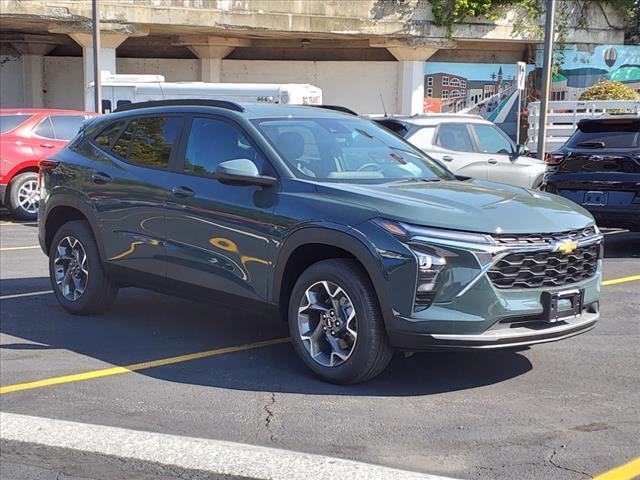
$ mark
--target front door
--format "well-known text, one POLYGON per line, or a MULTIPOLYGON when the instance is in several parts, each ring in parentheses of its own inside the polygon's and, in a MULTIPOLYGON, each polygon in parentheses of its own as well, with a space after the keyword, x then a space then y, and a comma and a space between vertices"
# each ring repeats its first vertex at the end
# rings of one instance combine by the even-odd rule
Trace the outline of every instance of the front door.
POLYGON ((213 176, 218 164, 228 160, 244 158, 253 161, 261 172, 272 176, 276 173, 237 124, 221 118, 203 115, 191 117, 189 130, 184 135, 184 147, 172 183, 172 194, 166 208, 167 259, 167 279, 259 301, 267 300, 268 277, 276 250, 272 228, 277 186, 267 187, 223 184, 213 176))
POLYGON ((497 126, 486 124, 472 124, 478 148, 479 155, 483 157, 486 162, 488 169, 488 179, 491 181, 525 187, 530 187, 531 183, 529 170, 529 166, 520 163, 514 162, 514 154, 515 146, 506 135, 497 126))
POLYGON ((180 137, 184 118, 179 115, 169 116, 143 116, 129 120, 116 121, 105 128, 93 141, 96 150, 87 181, 87 196, 98 217, 102 235, 105 260, 107 264, 150 275, 163 282, 166 275, 164 207, 170 196, 170 170, 175 152, 174 147, 180 137))
POLYGON ((486 160, 483 156, 478 154, 475 150, 470 130, 466 124, 458 123, 443 123, 438 126, 436 133, 433 150, 427 150, 427 154, 439 160, 457 175, 465 176, 482 179, 487 179, 488 168, 486 160))

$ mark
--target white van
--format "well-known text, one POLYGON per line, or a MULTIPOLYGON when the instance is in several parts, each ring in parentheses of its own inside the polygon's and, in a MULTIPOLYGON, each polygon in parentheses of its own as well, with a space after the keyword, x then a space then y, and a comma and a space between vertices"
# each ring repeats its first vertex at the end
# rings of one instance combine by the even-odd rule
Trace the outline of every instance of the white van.
MULTIPOLYGON (((149 75, 111 74, 103 71, 102 82, 102 113, 108 113, 125 104, 138 102, 171 99, 217 99, 241 102, 258 103, 317 105, 322 105, 322 92, 320 88, 309 84, 279 84, 233 83, 179 82, 166 82, 163 75, 149 75)), ((89 103, 93 98, 93 82, 87 92, 89 103)))

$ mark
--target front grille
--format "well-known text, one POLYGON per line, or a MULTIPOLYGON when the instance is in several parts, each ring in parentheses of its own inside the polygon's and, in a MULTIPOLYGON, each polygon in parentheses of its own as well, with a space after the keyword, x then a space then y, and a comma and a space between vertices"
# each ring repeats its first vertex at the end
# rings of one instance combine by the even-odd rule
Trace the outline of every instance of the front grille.
POLYGON ((596 244, 577 248, 574 252, 567 254, 556 252, 545 251, 509 254, 497 262, 487 273, 490 279, 495 286, 502 289, 548 287, 557 287, 575 283, 594 276, 596 272, 600 246, 596 244))
POLYGON ((520 245, 543 244, 549 244, 556 240, 568 240, 577 241, 595 235, 595 228, 594 226, 581 229, 561 232, 541 234, 506 234, 492 235, 494 241, 499 244, 504 245, 520 245))

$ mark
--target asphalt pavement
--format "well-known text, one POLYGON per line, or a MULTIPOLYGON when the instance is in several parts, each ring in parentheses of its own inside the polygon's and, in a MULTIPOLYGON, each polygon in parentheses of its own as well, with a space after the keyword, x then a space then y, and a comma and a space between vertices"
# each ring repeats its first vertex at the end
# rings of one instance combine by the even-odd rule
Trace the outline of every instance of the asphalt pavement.
MULTIPOLYGON (((0 384, 4 387, 27 384, 24 389, 4 390, 0 396, 1 412, 167 434, 244 443, 361 461, 395 468, 468 479, 587 479, 640 456, 640 281, 630 281, 602 287, 601 319, 593 332, 522 351, 420 353, 408 358, 397 354, 385 374, 365 384, 344 387, 326 384, 310 376, 286 341, 287 327, 280 319, 259 317, 231 305, 219 307, 136 289, 122 290, 112 310, 100 316, 76 317, 64 312, 50 293, 46 258, 38 248, 36 224, 11 223, 0 221, 0 384), (48 379, 58 379, 49 383, 29 383, 48 379), (134 364, 137 368, 113 369, 134 364)), ((131 471, 144 478, 212 478, 188 471, 145 469, 133 461, 61 461, 74 455, 61 449, 57 454, 25 444, 4 442, 0 477, 16 478, 132 478, 131 471)), ((605 281, 640 275, 640 234, 617 232, 605 236, 605 281)))

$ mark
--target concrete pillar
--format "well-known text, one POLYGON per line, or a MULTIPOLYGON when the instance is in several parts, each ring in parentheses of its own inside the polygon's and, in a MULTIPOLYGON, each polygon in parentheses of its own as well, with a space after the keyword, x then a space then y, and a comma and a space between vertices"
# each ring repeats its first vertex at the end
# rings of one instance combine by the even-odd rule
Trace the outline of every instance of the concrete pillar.
POLYGON ((22 54, 22 82, 24 107, 37 108, 41 108, 45 107, 44 96, 44 56, 56 47, 56 42, 49 37, 33 35, 24 35, 16 37, 2 39, 9 41, 16 50, 22 54))
POLYGON ((226 37, 202 36, 186 36, 181 38, 177 45, 188 47, 191 52, 199 58, 201 71, 201 81, 216 83, 221 82, 222 70, 222 60, 232 52, 237 47, 243 47, 251 45, 251 40, 245 39, 226 37))
MULTIPOLYGON (((90 84, 94 81, 93 60, 93 42, 91 33, 87 33, 73 32, 68 35, 77 43, 82 46, 83 52, 83 67, 84 100, 85 110, 89 111, 93 111, 94 107, 94 102, 93 95, 90 89, 90 84)), ((116 72, 116 49, 129 35, 122 33, 101 33, 100 40, 100 69, 108 71, 114 75, 116 72)))

